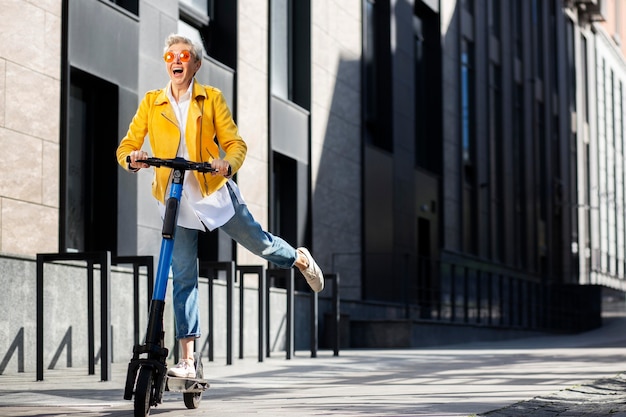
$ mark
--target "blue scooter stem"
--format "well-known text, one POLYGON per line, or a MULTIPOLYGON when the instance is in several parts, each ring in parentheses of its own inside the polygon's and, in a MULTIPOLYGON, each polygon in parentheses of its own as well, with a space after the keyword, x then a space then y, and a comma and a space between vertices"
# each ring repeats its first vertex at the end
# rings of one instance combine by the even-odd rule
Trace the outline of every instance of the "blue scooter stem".
POLYGON ((153 295, 153 300, 165 300, 167 284, 173 255, 174 243, 174 233, 176 226, 178 214, 178 207, 182 194, 182 183, 183 171, 174 171, 182 173, 180 178, 175 177, 170 188, 170 196, 167 202, 166 218, 164 220, 161 246, 157 271, 153 295))
POLYGON ((173 239, 169 239, 163 238, 160 251, 160 260, 170 259, 169 263, 159 261, 154 287, 153 300, 159 300, 164 301, 165 299, 167 284, 173 251, 174 241, 173 239))

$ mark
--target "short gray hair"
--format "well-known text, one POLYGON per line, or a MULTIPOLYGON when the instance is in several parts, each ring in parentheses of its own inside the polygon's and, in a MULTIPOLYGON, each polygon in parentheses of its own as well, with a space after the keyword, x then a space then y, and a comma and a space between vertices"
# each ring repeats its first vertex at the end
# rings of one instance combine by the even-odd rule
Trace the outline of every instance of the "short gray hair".
POLYGON ((190 51, 194 56, 197 61, 201 60, 203 55, 203 49, 201 45, 195 43, 190 39, 182 35, 173 33, 168 36, 165 41, 164 51, 164 55, 171 46, 180 43, 188 45, 190 51))

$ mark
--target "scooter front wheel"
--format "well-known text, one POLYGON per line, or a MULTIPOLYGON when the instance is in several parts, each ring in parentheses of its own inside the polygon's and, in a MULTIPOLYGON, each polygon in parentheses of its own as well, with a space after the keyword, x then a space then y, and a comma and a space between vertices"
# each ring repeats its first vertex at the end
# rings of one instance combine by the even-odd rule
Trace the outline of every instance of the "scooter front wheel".
POLYGON ((152 401, 152 397, 153 375, 152 368, 142 366, 139 370, 136 382, 134 405, 134 417, 145 417, 149 415, 152 401))

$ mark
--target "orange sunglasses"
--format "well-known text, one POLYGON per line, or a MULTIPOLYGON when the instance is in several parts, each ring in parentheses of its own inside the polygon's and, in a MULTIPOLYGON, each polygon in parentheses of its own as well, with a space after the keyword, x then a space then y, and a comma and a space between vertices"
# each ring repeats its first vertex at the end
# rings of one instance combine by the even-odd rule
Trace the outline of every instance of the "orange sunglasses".
POLYGON ((166 52, 163 57, 166 63, 170 63, 175 61, 177 57, 179 58, 181 62, 187 62, 191 59, 192 53, 188 50, 183 50, 178 53, 177 53, 170 51, 166 52))

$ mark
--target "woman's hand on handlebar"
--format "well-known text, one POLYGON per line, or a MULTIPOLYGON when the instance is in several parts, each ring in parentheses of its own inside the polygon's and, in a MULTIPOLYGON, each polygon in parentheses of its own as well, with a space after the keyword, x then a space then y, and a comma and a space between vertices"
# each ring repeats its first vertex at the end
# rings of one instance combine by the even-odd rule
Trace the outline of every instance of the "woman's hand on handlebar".
POLYGON ((213 159, 215 160, 211 161, 211 166, 214 170, 214 172, 212 172, 212 175, 221 175, 227 177, 232 176, 230 164, 226 161, 222 159, 213 159))
POLYGON ((145 160, 149 157, 148 156, 147 152, 140 150, 134 150, 136 151, 132 151, 129 155, 130 160, 129 163, 129 168, 136 170, 143 168, 149 168, 149 165, 145 163, 138 163, 135 161, 140 160, 145 160))

